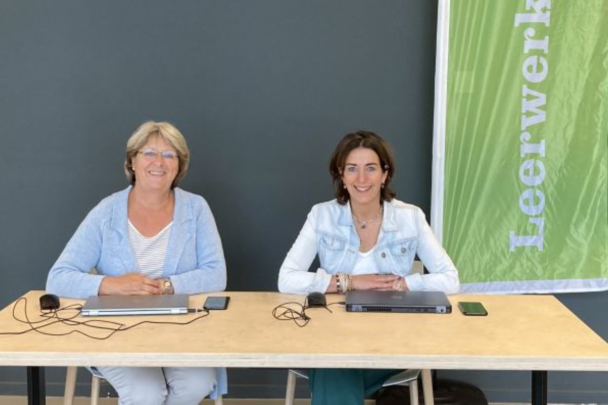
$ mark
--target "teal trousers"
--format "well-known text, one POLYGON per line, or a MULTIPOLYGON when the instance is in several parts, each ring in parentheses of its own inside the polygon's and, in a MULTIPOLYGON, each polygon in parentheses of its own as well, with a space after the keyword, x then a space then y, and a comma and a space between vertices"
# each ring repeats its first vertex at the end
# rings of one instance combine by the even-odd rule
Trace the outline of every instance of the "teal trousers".
POLYGON ((400 370, 351 369, 311 369, 309 372, 309 382, 312 395, 311 405, 362 405, 366 397, 372 394, 381 388, 383 383, 392 376, 402 371, 400 370))

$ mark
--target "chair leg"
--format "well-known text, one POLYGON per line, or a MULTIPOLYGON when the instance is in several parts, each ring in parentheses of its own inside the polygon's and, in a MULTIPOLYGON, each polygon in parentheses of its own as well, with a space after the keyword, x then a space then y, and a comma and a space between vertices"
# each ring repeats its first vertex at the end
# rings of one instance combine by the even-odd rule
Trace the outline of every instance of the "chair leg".
POLYGON ((64 400, 63 405, 72 405, 74 400, 76 379, 77 375, 77 367, 73 366, 67 368, 66 375, 66 379, 64 393, 64 400))
POLYGON ((102 380, 98 377, 93 375, 92 377, 91 386, 91 405, 98 405, 99 398, 100 392, 100 380, 102 380))
POLYGON ((425 405, 434 405, 434 399, 432 381, 432 375, 430 369, 421 369, 424 400, 425 405))
POLYGON ((415 379, 408 384, 410 397, 410 404, 413 405, 419 405, 418 379, 415 379))
POLYGON ((285 401, 285 405, 293 405, 294 401, 295 393, 296 381, 297 377, 290 369, 288 372, 287 386, 286 391, 285 401))

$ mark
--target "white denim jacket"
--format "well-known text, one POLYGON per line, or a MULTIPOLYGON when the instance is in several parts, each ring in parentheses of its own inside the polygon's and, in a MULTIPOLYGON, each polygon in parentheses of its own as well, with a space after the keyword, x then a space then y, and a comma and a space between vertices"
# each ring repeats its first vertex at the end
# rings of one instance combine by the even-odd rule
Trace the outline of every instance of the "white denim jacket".
MULTIPOLYGON (((459 289, 458 272, 453 263, 434 235, 421 209, 415 206, 394 199, 383 204, 383 220, 377 244, 373 253, 377 273, 395 274, 405 277, 409 290, 443 291, 449 294, 457 293, 459 289), (414 259, 417 254, 430 274, 411 273, 414 259)), ((354 227, 350 204, 341 205, 335 200, 318 204, 313 207, 297 239, 287 255, 280 269, 278 285, 281 292, 290 293, 307 294, 314 291, 325 292, 330 284, 331 275, 341 272, 350 274, 358 256, 360 240, 354 227), (310 265, 318 254, 321 268, 314 272, 308 272, 310 265)))

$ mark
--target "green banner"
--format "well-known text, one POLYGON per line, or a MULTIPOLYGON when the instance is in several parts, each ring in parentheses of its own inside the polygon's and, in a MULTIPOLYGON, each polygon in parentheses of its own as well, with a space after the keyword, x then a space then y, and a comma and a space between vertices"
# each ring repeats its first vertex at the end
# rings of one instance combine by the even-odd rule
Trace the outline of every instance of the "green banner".
POLYGON ((464 292, 547 292, 608 290, 608 207, 607 203, 608 101, 608 0, 452 0, 450 4, 443 217, 443 243, 459 270, 464 292))

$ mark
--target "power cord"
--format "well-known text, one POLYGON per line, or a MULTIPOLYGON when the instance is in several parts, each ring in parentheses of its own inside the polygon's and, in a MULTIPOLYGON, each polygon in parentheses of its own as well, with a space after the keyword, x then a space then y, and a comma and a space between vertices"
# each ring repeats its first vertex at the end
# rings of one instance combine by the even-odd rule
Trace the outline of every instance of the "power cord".
POLYGON ((305 311, 312 308, 323 308, 332 313, 334 313, 327 307, 335 305, 345 305, 345 302, 336 302, 323 305, 308 306, 308 299, 306 298, 303 304, 296 302, 287 302, 279 305, 273 309, 272 314, 275 319, 283 321, 293 321, 300 327, 306 326, 312 318, 305 311))
POLYGON ((21 297, 13 304, 12 315, 15 321, 28 325, 30 329, 12 332, 0 332, 0 335, 22 335, 27 333, 34 332, 48 336, 65 336, 73 334, 79 334, 92 339, 99 340, 106 340, 116 333, 129 330, 144 324, 187 325, 192 323, 209 315, 209 311, 204 309, 199 310, 189 309, 188 313, 204 313, 202 315, 185 322, 153 321, 143 321, 130 325, 114 321, 96 319, 84 321, 74 320, 81 314, 82 304, 74 304, 61 308, 53 310, 41 310, 39 316, 43 319, 37 320, 31 320, 28 314, 27 307, 27 298, 21 297), (71 326, 81 326, 108 332, 103 336, 95 336, 85 332, 76 329, 66 332, 48 332, 49 327, 56 324, 61 324, 71 326), (23 310, 24 318, 19 317, 17 313, 17 309, 23 302, 23 310), (65 312, 69 315, 62 316, 65 312))

